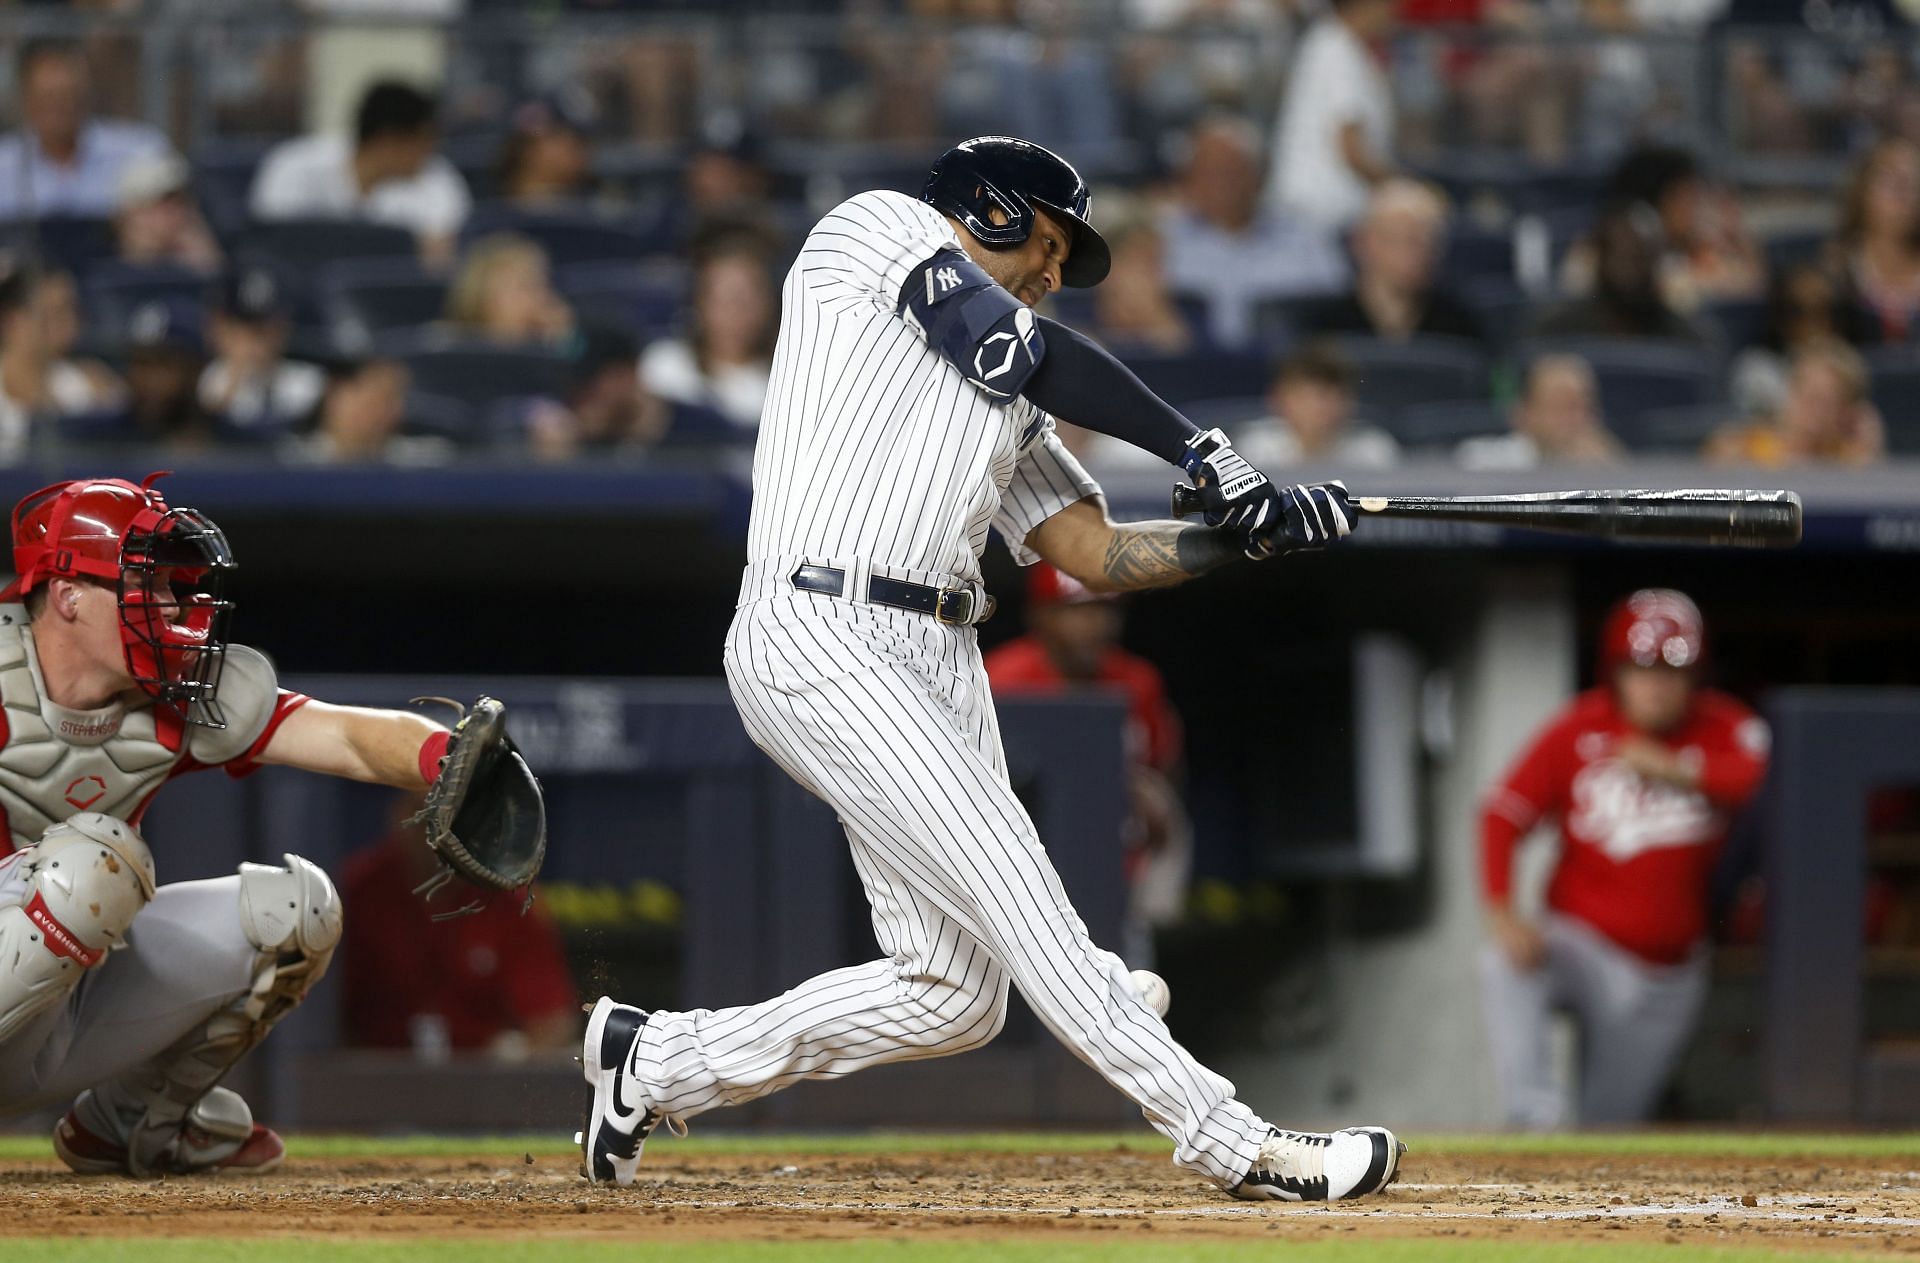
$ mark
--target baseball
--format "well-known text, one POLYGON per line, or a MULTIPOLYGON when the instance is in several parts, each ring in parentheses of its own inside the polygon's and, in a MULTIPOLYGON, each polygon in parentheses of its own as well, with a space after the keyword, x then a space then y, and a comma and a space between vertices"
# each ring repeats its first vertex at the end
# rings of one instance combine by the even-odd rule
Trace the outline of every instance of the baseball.
POLYGON ((1169 986, 1161 976, 1154 972, 1142 969, 1132 971, 1131 978, 1143 1001, 1164 1019, 1170 1008, 1171 994, 1169 986))

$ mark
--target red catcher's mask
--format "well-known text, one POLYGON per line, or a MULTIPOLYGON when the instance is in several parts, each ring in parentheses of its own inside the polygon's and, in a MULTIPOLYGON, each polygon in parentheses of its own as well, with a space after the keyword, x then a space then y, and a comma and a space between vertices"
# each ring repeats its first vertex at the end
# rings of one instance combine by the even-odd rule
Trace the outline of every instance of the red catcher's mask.
POLYGON ((177 710, 188 724, 224 729, 226 721, 216 696, 227 644, 226 625, 233 604, 223 596, 226 578, 236 568, 227 540, 218 527, 196 510, 170 507, 152 484, 165 474, 155 473, 138 485, 123 480, 103 479, 62 482, 29 495, 16 506, 12 520, 12 541, 17 593, 23 597, 52 577, 91 578, 116 584, 126 664, 135 682, 158 702, 177 710))

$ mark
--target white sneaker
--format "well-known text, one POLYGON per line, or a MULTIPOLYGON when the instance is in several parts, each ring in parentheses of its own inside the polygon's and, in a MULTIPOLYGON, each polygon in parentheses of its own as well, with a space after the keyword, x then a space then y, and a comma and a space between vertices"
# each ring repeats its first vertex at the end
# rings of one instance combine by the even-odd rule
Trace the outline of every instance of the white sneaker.
POLYGON ((1273 1128, 1246 1176, 1231 1191, 1233 1196, 1249 1200, 1266 1199, 1308 1201, 1353 1198, 1378 1192, 1397 1178, 1399 1161, 1407 1148, 1388 1129, 1377 1127, 1354 1127, 1331 1133, 1302 1133, 1273 1128))
POLYGON ((584 1038, 582 1058, 583 1075, 592 1088, 588 1117, 584 1130, 575 1134, 575 1142, 581 1144, 589 1182, 630 1185, 635 1177, 646 1138, 663 1120, 675 1134, 685 1135, 684 1123, 651 1110, 628 1105, 622 1095, 632 1091, 639 1034, 650 1016, 645 1012, 603 996, 593 1007, 584 1038))

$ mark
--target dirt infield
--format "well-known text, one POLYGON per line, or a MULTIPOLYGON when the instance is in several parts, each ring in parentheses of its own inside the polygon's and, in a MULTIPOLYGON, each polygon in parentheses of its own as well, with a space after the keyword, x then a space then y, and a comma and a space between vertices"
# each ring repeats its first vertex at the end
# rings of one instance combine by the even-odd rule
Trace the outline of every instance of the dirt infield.
POLYGON ((1524 1241, 1543 1240, 1920 1253, 1920 1159, 1761 1159, 1696 1155, 1409 1153, 1400 1183, 1386 1197, 1332 1206, 1245 1205, 1223 1198, 1135 1145, 1102 1153, 900 1152, 878 1156, 775 1151, 705 1153, 656 1142, 639 1185, 626 1189, 589 1188, 579 1177, 577 1158, 496 1151, 470 1157, 291 1157, 282 1171, 258 1177, 215 1176, 150 1182, 74 1177, 43 1159, 0 1164, 0 1203, 10 1206, 9 1229, 52 1237, 329 1235, 392 1240, 445 1237, 780 1241, 932 1235, 957 1240, 1148 1232, 1194 1239, 1312 1239, 1348 1235, 1524 1241))

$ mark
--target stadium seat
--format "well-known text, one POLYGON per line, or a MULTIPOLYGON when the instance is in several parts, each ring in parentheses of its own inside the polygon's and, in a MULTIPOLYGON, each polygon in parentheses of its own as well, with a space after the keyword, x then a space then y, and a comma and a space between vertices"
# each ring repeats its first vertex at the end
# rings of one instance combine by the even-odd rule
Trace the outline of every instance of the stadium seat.
POLYGON ((531 212, 500 203, 477 206, 462 232, 463 240, 469 243, 492 233, 511 232, 531 238, 545 250, 553 267, 597 261, 634 262, 675 251, 677 244, 671 225, 659 216, 611 216, 587 207, 531 212))
POLYGON ((1865 352, 1871 375, 1871 397, 1882 415, 1889 452, 1901 455, 1920 455, 1920 354, 1909 348, 1874 348, 1865 352))
POLYGON ((404 408, 402 429, 405 433, 448 438, 463 443, 475 440, 479 433, 480 409, 470 400, 418 389, 418 378, 416 374, 415 388, 409 391, 404 408))
POLYGON ((1470 224, 1458 224, 1449 232, 1439 274, 1448 282, 1457 285, 1485 278, 1513 279, 1514 274, 1514 251, 1512 234, 1509 228, 1489 229, 1470 224))
POLYGON ((1544 352, 1573 353, 1586 360, 1595 372, 1604 415, 1611 427, 1631 426, 1635 418, 1655 410, 1707 406, 1723 399, 1723 378, 1718 357, 1693 345, 1665 341, 1624 339, 1559 339, 1533 341, 1521 348, 1520 361, 1525 364, 1544 352))
POLYGON ((201 209, 213 229, 225 242, 241 237, 250 219, 249 200, 254 177, 272 142, 240 139, 214 139, 195 148, 191 159, 192 187, 201 209))
POLYGON ((1380 418, 1382 426, 1406 449, 1450 448, 1463 440, 1506 433, 1509 427, 1505 413, 1490 402, 1479 400, 1459 400, 1412 404, 1380 418))
POLYGON ((1504 349, 1512 345, 1533 308, 1533 301, 1516 280, 1489 276, 1463 283, 1458 292, 1459 299, 1474 311, 1495 348, 1504 349))
POLYGON ((1177 407, 1200 400, 1261 394, 1268 384, 1268 359, 1264 354, 1207 350, 1176 354, 1141 352, 1127 355, 1124 360, 1149 388, 1177 407))
POLYGON ((447 292, 446 278, 429 272, 412 260, 396 259, 348 260, 328 268, 320 280, 326 313, 334 327, 351 326, 366 334, 424 326, 443 318, 447 292))
POLYGON ((1769 271, 1777 274, 1795 265, 1818 261, 1832 235, 1832 229, 1824 228, 1801 228, 1770 233, 1763 238, 1761 244, 1767 258, 1769 271))
POLYGON ((707 448, 732 445, 751 445, 754 433, 733 424, 718 411, 702 406, 675 402, 671 404, 669 424, 659 444, 663 448, 707 448))
POLYGON ((1477 345, 1456 339, 1432 337, 1399 342, 1360 338, 1335 339, 1335 344, 1356 370, 1355 393, 1362 414, 1383 419, 1404 408, 1436 401, 1484 400, 1489 388, 1489 361, 1477 345))
POLYGON ((1610 428, 1629 449, 1639 452, 1685 455, 1697 454, 1715 431, 1738 418, 1731 405, 1710 404, 1703 406, 1652 409, 1643 413, 1609 418, 1610 428))
POLYGON ((84 276, 93 266, 112 260, 117 254, 117 245, 109 220, 71 216, 50 216, 38 219, 21 219, 0 225, 0 242, 5 248, 47 261, 79 276, 84 276))
POLYGON ((306 275, 346 260, 381 259, 413 259, 419 250, 413 233, 394 226, 346 219, 299 219, 256 224, 245 232, 236 253, 275 262, 306 275))
POLYGON ((1765 333, 1768 319, 1768 309, 1766 301, 1755 299, 1727 299, 1705 303, 1700 313, 1720 333, 1723 347, 1732 352, 1756 344, 1765 333))
POLYGON ((83 307, 93 324, 92 333, 112 339, 123 338, 132 313, 150 301, 167 301, 197 308, 204 303, 211 278, 191 270, 172 266, 138 267, 117 263, 101 264, 88 274, 83 284, 83 307))
POLYGON ((645 263, 617 260, 594 260, 559 267, 555 270, 554 284, 582 322, 609 324, 634 331, 642 340, 667 335, 679 325, 689 299, 689 279, 685 269, 676 263, 645 263))
POLYGON ((471 341, 440 341, 428 337, 414 349, 400 352, 411 372, 413 389, 420 394, 454 399, 475 407, 485 407, 506 399, 563 396, 569 372, 564 358, 554 353, 471 341))

